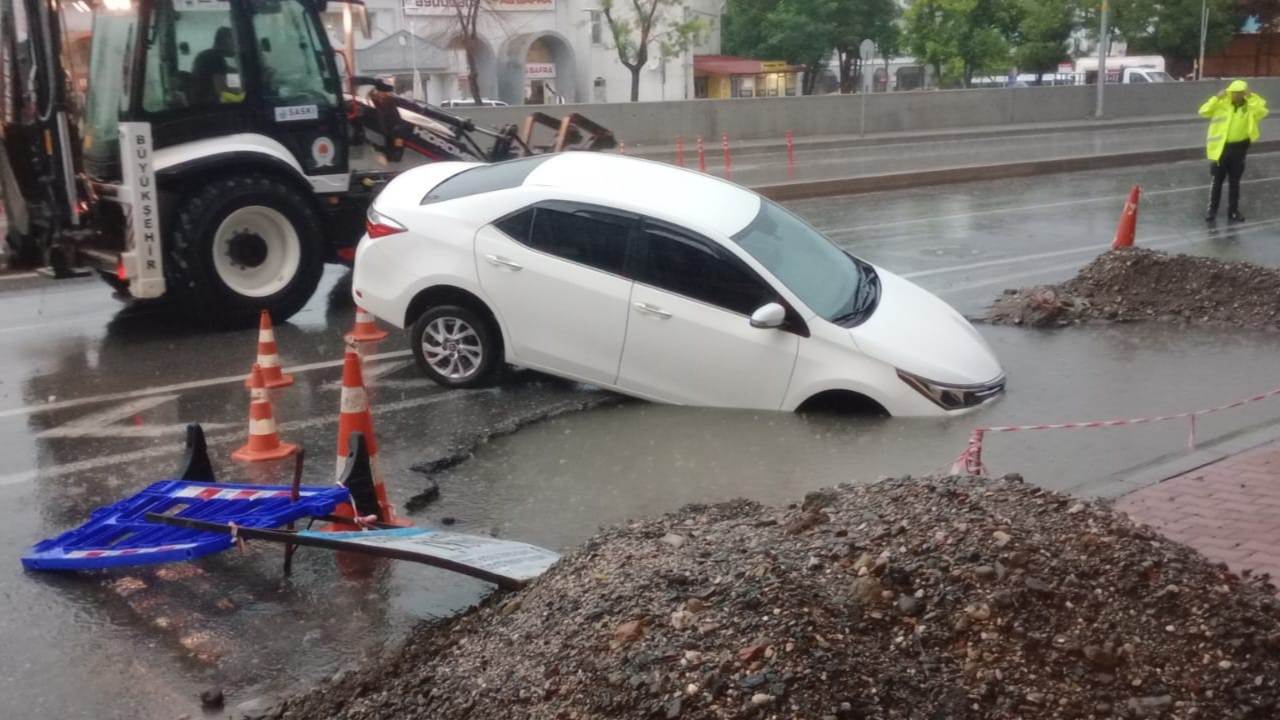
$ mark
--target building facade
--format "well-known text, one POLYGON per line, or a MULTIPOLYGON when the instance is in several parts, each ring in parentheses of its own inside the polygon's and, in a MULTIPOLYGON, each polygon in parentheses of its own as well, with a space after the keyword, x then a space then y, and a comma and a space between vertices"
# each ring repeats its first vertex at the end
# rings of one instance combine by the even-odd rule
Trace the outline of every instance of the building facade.
MULTIPOLYGON (((475 51, 476 79, 482 97, 512 104, 544 104, 590 102, 622 102, 630 99, 631 73, 619 60, 609 26, 596 0, 482 0, 478 15, 475 51)), ((355 37, 355 70, 360 74, 394 78, 398 90, 432 103, 471 97, 466 45, 453 0, 366 0, 368 35, 357 29, 355 37)), ((694 97, 694 55, 719 53, 721 0, 686 0, 683 6, 668 9, 667 21, 698 18, 704 29, 695 45, 671 57, 661 57, 656 44, 650 48, 651 59, 640 72, 640 100, 674 100, 694 97)), ((325 24, 335 47, 345 46, 345 9, 336 2, 325 15, 325 24)), ((630 3, 618 3, 619 12, 629 11, 630 3)))

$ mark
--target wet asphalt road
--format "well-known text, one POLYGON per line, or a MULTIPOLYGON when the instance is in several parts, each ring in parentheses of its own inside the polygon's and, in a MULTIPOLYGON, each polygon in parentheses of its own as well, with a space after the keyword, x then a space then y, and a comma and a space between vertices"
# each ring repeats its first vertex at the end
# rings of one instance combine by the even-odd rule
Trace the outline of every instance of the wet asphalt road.
MULTIPOLYGON (((364 582, 343 577, 329 556, 303 553, 294 577, 282 581, 274 548, 258 548, 185 566, 96 577, 36 577, 21 572, 16 557, 28 544, 80 522, 90 510, 166 475, 177 463, 184 422, 206 422, 218 466, 239 479, 227 455, 242 439, 247 398, 239 380, 254 355, 254 332, 207 334, 177 327, 160 307, 122 307, 97 280, 48 281, 14 276, 0 281, 0 452, 0 546, 10 549, 8 565, 0 563, 0 644, 23 651, 0 653, 0 717, 174 717, 200 713, 194 694, 209 684, 227 687, 230 706, 314 680, 393 640, 418 619, 448 614, 480 597, 482 584, 403 564, 383 567, 364 582)), ((1038 422, 1154 413, 1203 407, 1272 387, 1280 335, 1132 326, 1045 332, 982 327, 1011 374, 1010 396, 976 416, 945 422, 865 419, 704 410, 614 402, 606 393, 525 373, 491 391, 447 392, 419 378, 395 336, 369 364, 382 462, 396 502, 413 506, 420 524, 456 516, 460 527, 560 547, 586 538, 597 525, 697 501, 744 495, 770 502, 788 501, 821 484, 942 468, 959 452, 973 424, 1038 422), (429 483, 412 466, 473 451, 476 457, 437 474, 442 500, 423 506, 412 501, 429 483), (487 437, 558 412, 563 414, 495 440, 487 437)), ((854 253, 925 285, 972 316, 1004 288, 1064 279, 1107 245, 1129 185, 1143 184, 1138 244, 1280 265, 1280 156, 1251 157, 1241 226, 1207 229, 1200 219, 1207 175, 1203 162, 796 202, 791 206, 854 253)), ((320 294, 277 334, 286 365, 304 368, 275 404, 283 435, 309 448, 307 482, 326 483, 333 473, 341 336, 352 320, 342 271, 331 267, 320 294)), ((1019 470, 1035 483, 1082 492, 1103 492, 1128 470, 1185 451, 1186 427, 1174 425, 991 440, 986 459, 995 472, 1019 470)), ((1276 423, 1280 405, 1264 403, 1201 423, 1202 441, 1276 423)), ((284 478, 284 468, 269 468, 254 479, 284 478)))

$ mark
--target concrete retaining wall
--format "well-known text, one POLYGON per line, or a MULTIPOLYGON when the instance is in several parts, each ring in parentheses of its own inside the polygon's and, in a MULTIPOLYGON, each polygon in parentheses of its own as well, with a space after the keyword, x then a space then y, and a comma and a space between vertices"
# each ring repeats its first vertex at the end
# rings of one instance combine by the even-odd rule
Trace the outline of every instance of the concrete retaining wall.
MULTIPOLYGON (((803 97, 570 105, 539 108, 556 115, 577 111, 612 129, 622 141, 634 146, 672 144, 678 135, 690 142, 701 134, 711 147, 717 146, 722 132, 735 141, 781 137, 789 128, 798 136, 833 135, 859 133, 862 98, 854 94, 803 97)), ((921 131, 1027 123, 1085 120, 1093 116, 1096 88, 1091 85, 997 89, 930 91, 874 94, 867 96, 866 132, 921 131)), ((1107 118, 1133 118, 1194 113, 1202 100, 1226 86, 1222 80, 1157 84, 1107 85, 1105 110, 1107 118)), ((502 108, 480 108, 461 111, 482 123, 493 126, 519 122, 533 107, 514 106, 502 108)), ((1269 99, 1275 112, 1280 112, 1280 78, 1251 79, 1251 87, 1269 99)))

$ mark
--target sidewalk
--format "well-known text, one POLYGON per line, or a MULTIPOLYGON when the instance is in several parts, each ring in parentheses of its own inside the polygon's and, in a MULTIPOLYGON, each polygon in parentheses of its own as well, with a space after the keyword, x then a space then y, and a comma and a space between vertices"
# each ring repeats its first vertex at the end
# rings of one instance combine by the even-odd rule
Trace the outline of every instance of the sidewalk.
POLYGON ((1128 513, 1134 520, 1150 525, 1171 539, 1187 544, 1211 559, 1224 562, 1235 572, 1269 573, 1280 584, 1280 441, 1276 441, 1134 492, 1117 500, 1115 509, 1128 513))

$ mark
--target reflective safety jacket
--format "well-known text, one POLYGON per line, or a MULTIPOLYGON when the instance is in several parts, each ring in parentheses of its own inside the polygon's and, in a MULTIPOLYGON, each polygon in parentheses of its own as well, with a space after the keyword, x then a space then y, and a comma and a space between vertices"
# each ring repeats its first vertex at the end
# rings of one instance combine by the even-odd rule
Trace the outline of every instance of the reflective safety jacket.
MULTIPOLYGON (((1199 109, 1199 115, 1210 118, 1206 140, 1206 153, 1209 160, 1216 162, 1220 159, 1227 140, 1227 131, 1232 120, 1232 116, 1236 109, 1229 96, 1221 98, 1215 95, 1207 100, 1199 109)), ((1247 138, 1252 142, 1256 142, 1260 135, 1258 123, 1269 114, 1266 102, 1259 94, 1251 93, 1244 103, 1243 118, 1238 118, 1236 122, 1245 121, 1247 129, 1247 138)))

